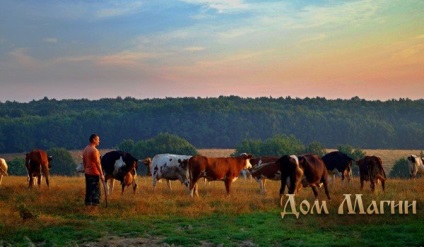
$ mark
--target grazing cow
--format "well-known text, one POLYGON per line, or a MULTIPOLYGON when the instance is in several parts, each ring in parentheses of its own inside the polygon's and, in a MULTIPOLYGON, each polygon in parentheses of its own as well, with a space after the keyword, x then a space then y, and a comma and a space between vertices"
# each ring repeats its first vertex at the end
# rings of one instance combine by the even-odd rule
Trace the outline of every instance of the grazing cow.
POLYGON ((417 155, 411 155, 407 157, 407 158, 409 162, 409 169, 410 177, 412 178, 414 178, 418 175, 416 174, 424 175, 424 158, 416 156, 417 155))
POLYGON ((112 193, 114 185, 114 179, 115 179, 121 182, 122 189, 121 193, 122 195, 126 186, 132 185, 135 194, 137 188, 137 184, 134 179, 136 176, 136 171, 138 167, 138 160, 130 154, 126 152, 120 151, 111 151, 101 156, 101 162, 102 168, 105 178, 105 182, 108 186, 107 187, 107 193, 110 194, 112 193), (108 180, 110 180, 108 184, 108 180))
POLYGON ((3 176, 8 176, 7 169, 8 171, 8 166, 5 160, 6 159, 0 158, 0 186, 2 181, 3 176))
POLYGON ((344 153, 339 151, 333 151, 323 156, 322 159, 324 162, 327 169, 328 173, 334 173, 336 174, 341 173, 342 180, 343 182, 346 177, 349 183, 351 179, 351 167, 353 159, 344 153))
POLYGON ((280 168, 278 164, 274 162, 269 162, 271 163, 263 163, 259 165, 257 165, 250 169, 249 171, 254 179, 259 183, 261 193, 266 193, 265 185, 266 183, 266 179, 277 181, 281 181, 281 175, 280 168))
POLYGON ((376 190, 375 189, 375 185, 378 181, 379 180, 381 182, 383 191, 385 190, 385 185, 386 175, 382 165, 382 159, 376 156, 365 156, 364 158, 357 161, 357 165, 359 166, 361 189, 362 190, 364 185, 364 181, 370 181, 370 186, 372 191, 376 190))
POLYGON ((198 187, 197 183, 200 178, 204 177, 210 181, 219 180, 223 180, 225 184, 227 195, 228 197, 230 194, 230 187, 232 182, 236 180, 240 173, 241 169, 248 169, 252 167, 250 161, 251 155, 244 155, 237 157, 218 158, 214 158, 198 155, 190 158, 188 162, 189 169, 190 185, 190 195, 193 197, 194 192, 198 196, 198 187))
POLYGON ((172 190, 170 180, 178 180, 188 188, 189 183, 188 176, 188 161, 192 156, 188 155, 166 154, 156 154, 150 162, 145 162, 148 164, 150 172, 152 173, 152 181, 153 189, 155 189, 157 183, 161 178, 166 179, 169 190, 172 190))
POLYGON ((25 165, 27 169, 28 174, 28 178, 29 188, 32 188, 34 184, 34 177, 38 178, 37 179, 37 182, 40 187, 41 184, 41 176, 44 175, 46 182, 46 183, 49 188, 49 170, 52 166, 48 162, 52 160, 52 157, 47 155, 47 153, 43 150, 37 149, 35 149, 30 152, 26 154, 25 161, 25 165))
POLYGON ((325 192, 327 196, 328 200, 331 200, 328 189, 327 182, 328 173, 324 163, 321 158, 316 155, 306 154, 301 156, 289 155, 285 155, 275 162, 280 165, 281 177, 281 185, 280 190, 281 204, 284 192, 288 177, 290 180, 290 185, 288 191, 289 194, 295 194, 296 188, 300 188, 304 176, 307 183, 312 189, 315 197, 317 200, 318 194, 316 187, 320 187, 321 182, 324 186, 325 192))

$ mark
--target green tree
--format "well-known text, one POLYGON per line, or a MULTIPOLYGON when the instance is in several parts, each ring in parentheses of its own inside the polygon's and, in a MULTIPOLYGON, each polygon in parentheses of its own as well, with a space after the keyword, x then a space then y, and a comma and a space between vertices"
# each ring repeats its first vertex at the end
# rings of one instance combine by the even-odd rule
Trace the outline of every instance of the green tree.
POLYGON ((71 176, 76 175, 76 169, 75 171, 76 166, 75 162, 72 157, 70 153, 64 148, 53 148, 46 151, 50 157, 51 155, 53 159, 49 162, 51 166, 50 173, 56 175, 71 176))
POLYGON ((9 175, 22 176, 27 175, 27 170, 25 166, 25 159, 23 158, 14 158, 13 160, 9 161, 7 161, 8 167, 8 173, 9 175))
POLYGON ((293 136, 277 135, 268 139, 263 142, 250 140, 244 141, 240 145, 236 147, 236 150, 233 155, 238 155, 245 152, 250 153, 255 156, 280 156, 288 154, 298 154, 302 153, 305 149, 303 144, 299 140, 293 136))
POLYGON ((408 178, 410 177, 408 160, 405 158, 401 158, 395 162, 389 174, 389 177, 396 178, 408 178))
POLYGON ((327 153, 327 151, 323 144, 320 143, 316 141, 314 141, 309 144, 309 146, 305 149, 305 153, 310 153, 315 154, 322 157, 323 156, 327 153))

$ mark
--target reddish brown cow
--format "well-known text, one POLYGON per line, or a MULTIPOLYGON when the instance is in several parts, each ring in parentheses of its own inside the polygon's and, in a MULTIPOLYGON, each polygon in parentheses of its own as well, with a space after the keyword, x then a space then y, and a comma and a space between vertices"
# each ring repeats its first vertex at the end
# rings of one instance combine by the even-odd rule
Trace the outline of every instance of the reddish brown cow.
POLYGON ((372 191, 376 190, 375 189, 375 185, 379 179, 382 185, 383 192, 385 189, 385 185, 386 175, 382 165, 382 159, 376 156, 365 156, 364 158, 357 161, 357 165, 359 166, 360 177, 361 189, 362 190, 364 185, 364 181, 370 181, 370 186, 372 191))
POLYGON ((210 181, 217 180, 222 180, 224 181, 228 197, 230 194, 230 188, 231 184, 239 175, 241 170, 251 168, 250 159, 252 155, 245 155, 237 157, 217 158, 212 158, 198 155, 190 158, 188 162, 189 169, 190 185, 190 195, 193 197, 194 192, 198 197, 198 192, 197 183, 200 178, 204 177, 210 181))
POLYGON ((290 178, 289 194, 295 194, 295 189, 300 187, 302 180, 303 176, 304 176, 308 184, 312 189, 316 199, 319 196, 316 187, 320 187, 320 183, 323 183, 324 187, 328 200, 331 200, 328 189, 327 183, 327 179, 328 173, 325 165, 321 158, 316 155, 306 154, 301 156, 289 155, 282 156, 277 162, 280 166, 281 176, 281 180, 280 195, 283 199, 285 187, 287 182, 287 178, 290 178))
POLYGON ((47 156, 47 154, 44 150, 36 149, 35 149, 30 152, 26 154, 25 160, 25 164, 27 169, 29 180, 29 188, 32 188, 34 183, 34 177, 37 177, 37 182, 40 187, 41 183, 41 176, 44 175, 46 182, 46 183, 49 188, 49 170, 51 167, 49 163, 49 161, 51 161, 52 156, 47 156))

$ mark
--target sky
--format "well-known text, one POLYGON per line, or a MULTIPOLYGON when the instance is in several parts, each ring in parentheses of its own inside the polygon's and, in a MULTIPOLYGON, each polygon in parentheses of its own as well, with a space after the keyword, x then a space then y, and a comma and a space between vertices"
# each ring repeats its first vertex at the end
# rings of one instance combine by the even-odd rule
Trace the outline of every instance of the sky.
POLYGON ((424 0, 298 0, 294 1, 230 0, 72 0, 1 0, 0 7, 0 102, 12 101, 27 102, 44 98, 55 99, 92 99, 130 97, 138 99, 176 97, 213 97, 233 95, 243 97, 274 97, 348 99, 356 96, 369 100, 384 100, 404 98, 424 99, 424 0))

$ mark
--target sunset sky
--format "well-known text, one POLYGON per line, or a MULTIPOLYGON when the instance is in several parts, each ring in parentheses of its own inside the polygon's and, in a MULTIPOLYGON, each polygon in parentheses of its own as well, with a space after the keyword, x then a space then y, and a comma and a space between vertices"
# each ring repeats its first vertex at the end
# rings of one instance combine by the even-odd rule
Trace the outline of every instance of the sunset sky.
POLYGON ((72 0, 67 1, 49 0, 1 0, 0 7, 0 102, 10 101, 27 102, 45 97, 59 99, 92 99, 124 97, 145 98, 188 97, 213 97, 235 95, 242 97, 317 97, 350 99, 355 96, 371 100, 381 100, 405 98, 424 99, 424 0, 418 0, 323 1, 317 0, 278 1, 236 0, 156 0, 144 1, 122 0, 72 0))

